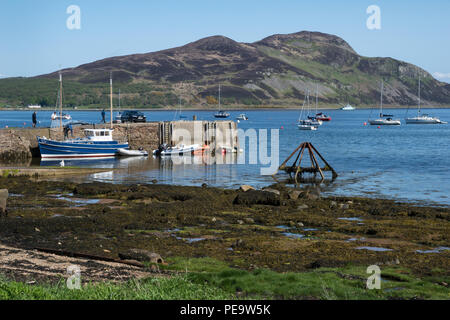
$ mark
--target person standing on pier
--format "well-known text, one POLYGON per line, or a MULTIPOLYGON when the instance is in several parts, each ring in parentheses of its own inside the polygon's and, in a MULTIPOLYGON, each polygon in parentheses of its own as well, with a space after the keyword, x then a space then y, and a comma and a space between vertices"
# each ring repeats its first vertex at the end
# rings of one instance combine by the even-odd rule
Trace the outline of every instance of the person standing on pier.
POLYGON ((103 123, 106 123, 105 114, 105 110, 103 109, 101 113, 103 123))
POLYGON ((35 110, 34 113, 32 115, 32 124, 33 128, 35 128, 37 123, 37 114, 35 110))

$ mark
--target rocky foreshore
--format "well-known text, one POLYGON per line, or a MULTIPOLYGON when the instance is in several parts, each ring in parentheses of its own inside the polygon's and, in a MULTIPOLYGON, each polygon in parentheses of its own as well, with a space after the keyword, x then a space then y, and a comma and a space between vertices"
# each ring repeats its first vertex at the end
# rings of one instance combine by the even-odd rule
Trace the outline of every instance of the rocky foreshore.
MULTIPOLYGON (((239 190, 218 189, 204 185, 200 187, 171 186, 158 184, 126 185, 99 183, 78 184, 65 182, 37 181, 23 177, 2 177, 0 181, 0 189, 8 189, 7 209, 0 219, 1 245, 29 250, 37 249, 52 252, 84 256, 111 261, 131 260, 139 263, 150 262, 157 264, 177 258, 195 258, 208 257, 222 262, 233 268, 249 270, 264 268, 280 272, 292 271, 301 272, 326 267, 340 267, 348 265, 366 266, 373 265, 406 267, 419 276, 450 275, 448 267, 450 260, 450 208, 420 207, 395 201, 347 197, 321 197, 319 188, 295 189, 278 183, 263 191, 244 186, 239 190), (150 261, 153 254, 162 260, 150 261)), ((2 258, 2 272, 8 269, 8 274, 20 278, 25 264, 2 258)), ((28 268, 35 268, 28 263, 28 268)))

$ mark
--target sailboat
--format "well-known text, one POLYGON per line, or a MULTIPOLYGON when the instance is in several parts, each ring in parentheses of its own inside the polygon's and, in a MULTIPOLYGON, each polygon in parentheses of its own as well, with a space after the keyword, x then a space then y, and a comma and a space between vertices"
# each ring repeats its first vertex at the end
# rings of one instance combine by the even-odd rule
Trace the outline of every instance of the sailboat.
POLYGON ((316 113, 314 118, 319 122, 321 126, 322 122, 326 122, 331 121, 331 117, 327 115, 322 112, 318 112, 318 83, 316 86, 316 98, 315 113, 316 113))
POLYGON ((300 130, 305 130, 316 131, 321 122, 320 122, 309 116, 310 105, 309 104, 309 90, 308 90, 304 100, 299 118, 298 123, 297 125, 300 130), (307 103, 307 107, 308 111, 307 110, 308 115, 307 115, 306 119, 302 119, 302 118, 306 103, 307 103))
POLYGON ((427 114, 422 114, 421 116, 421 79, 419 75, 418 101, 418 107, 417 116, 408 118, 405 119, 406 124, 446 124, 447 122, 442 121, 437 117, 432 117, 427 114))
POLYGON ((401 125, 401 124, 400 120, 398 120, 392 119, 393 115, 388 115, 383 114, 383 109, 382 111, 383 105, 383 93, 384 83, 382 80, 381 85, 381 90, 380 109, 380 117, 379 119, 369 120, 369 124, 372 125, 401 125))
MULTIPOLYGON (((179 119, 183 119, 188 118, 184 115, 182 115, 181 104, 181 97, 179 97, 179 104, 178 117, 179 119)), ((177 112, 176 111, 175 117, 177 116, 177 112)))
POLYGON ((62 124, 63 120, 70 120, 73 118, 68 114, 66 114, 62 112, 62 98, 63 94, 62 89, 62 74, 60 70, 59 75, 59 88, 57 96, 57 100, 54 113, 50 116, 52 121, 51 127, 56 127, 53 122, 59 120, 59 126, 62 127, 62 124), (59 114, 55 111, 58 107, 59 104, 59 110, 60 108, 59 114))
POLYGON ((216 113, 214 115, 215 118, 227 118, 231 115, 230 114, 226 112, 221 110, 221 86, 219 83, 219 111, 216 113))
MULTIPOLYGON (((121 143, 112 139, 113 127, 112 79, 111 76, 110 81, 111 127, 110 129, 105 128, 101 129, 84 129, 85 138, 69 139, 62 141, 55 140, 44 137, 37 136, 37 139, 42 160, 54 159, 95 159, 110 158, 116 156, 120 149, 129 150, 128 142, 121 143)), ((62 114, 62 101, 60 101, 60 114, 62 114)), ((62 131, 62 120, 60 120, 61 126, 62 131)))

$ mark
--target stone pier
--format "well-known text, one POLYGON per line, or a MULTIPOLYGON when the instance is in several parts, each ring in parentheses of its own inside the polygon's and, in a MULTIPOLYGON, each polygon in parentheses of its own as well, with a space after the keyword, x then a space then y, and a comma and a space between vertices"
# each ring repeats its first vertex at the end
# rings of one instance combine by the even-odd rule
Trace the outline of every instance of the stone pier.
MULTIPOLYGON (((229 120, 221 121, 207 121, 196 120, 192 121, 170 121, 158 122, 136 123, 114 124, 113 139, 120 141, 128 141, 131 149, 137 149, 141 147, 149 152, 157 148, 160 144, 165 143, 172 145, 185 144, 183 145, 193 144, 208 145, 212 150, 223 147, 239 148, 237 129, 237 123, 229 120)), ((62 140, 63 136, 63 131, 59 128, 11 128, 9 129, 0 129, 0 161, 5 163, 21 161, 34 157, 39 157, 40 155, 36 137, 39 136, 58 140, 62 140)), ((73 130, 74 138, 78 138, 83 137, 83 129, 92 128, 109 128, 109 124, 98 124, 94 125, 73 126, 73 130)))

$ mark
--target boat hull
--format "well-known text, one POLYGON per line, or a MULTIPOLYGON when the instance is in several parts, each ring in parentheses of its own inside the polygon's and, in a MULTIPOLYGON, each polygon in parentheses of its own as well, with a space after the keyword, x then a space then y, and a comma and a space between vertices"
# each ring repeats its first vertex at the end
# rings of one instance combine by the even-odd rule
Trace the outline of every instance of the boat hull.
POLYGON ((118 153, 118 149, 122 148, 127 149, 128 147, 128 143, 119 143, 115 141, 96 142, 79 140, 65 141, 59 141, 37 137, 42 159, 66 159, 70 158, 79 159, 85 159, 106 158, 113 157, 118 153))
POLYGON ((393 126, 397 125, 401 125, 401 122, 398 120, 388 120, 380 119, 378 120, 370 120, 369 123, 371 125, 391 125, 393 126))
POLYGON ((445 123, 436 118, 406 118, 405 120, 406 124, 442 124, 445 123))

